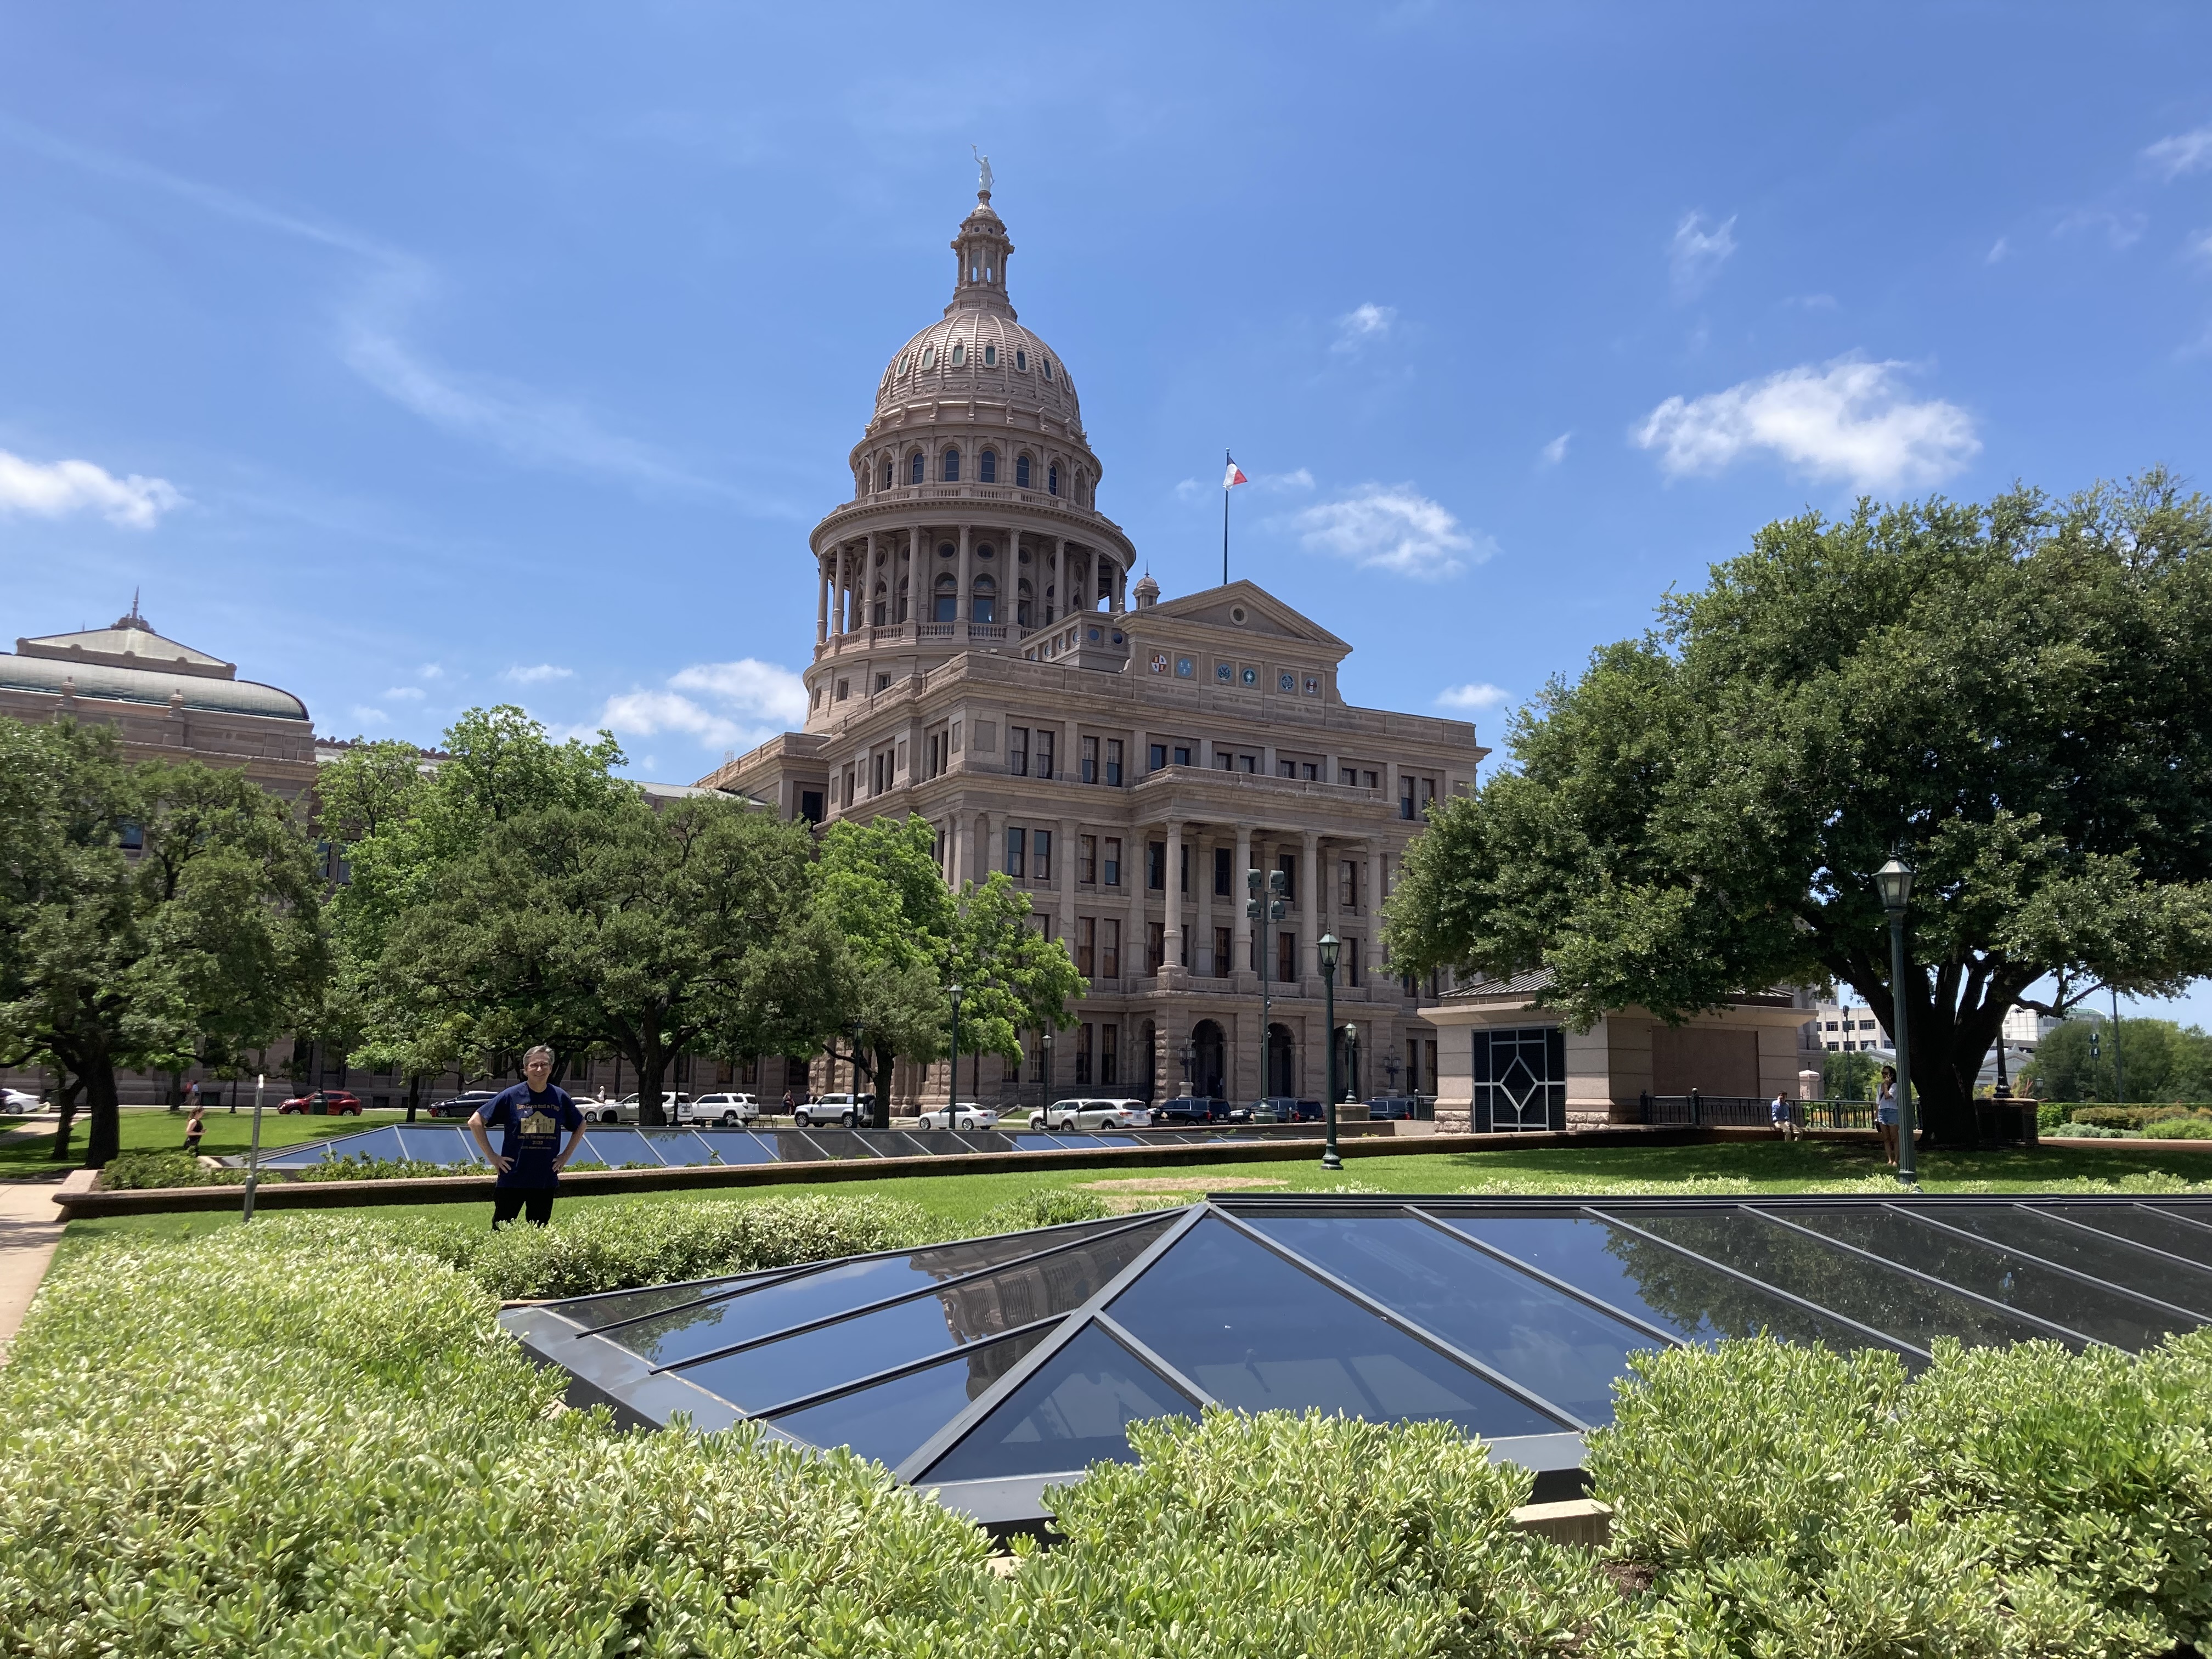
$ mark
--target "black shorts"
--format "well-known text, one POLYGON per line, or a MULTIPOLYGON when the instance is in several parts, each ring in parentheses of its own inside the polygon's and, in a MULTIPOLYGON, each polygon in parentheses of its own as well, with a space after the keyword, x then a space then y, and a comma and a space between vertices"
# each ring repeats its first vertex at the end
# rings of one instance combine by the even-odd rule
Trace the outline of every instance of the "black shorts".
POLYGON ((495 1229, 526 1212, 526 1218, 532 1224, 543 1226, 550 1223, 556 1188, 498 1188, 495 1191, 493 1224, 495 1229))

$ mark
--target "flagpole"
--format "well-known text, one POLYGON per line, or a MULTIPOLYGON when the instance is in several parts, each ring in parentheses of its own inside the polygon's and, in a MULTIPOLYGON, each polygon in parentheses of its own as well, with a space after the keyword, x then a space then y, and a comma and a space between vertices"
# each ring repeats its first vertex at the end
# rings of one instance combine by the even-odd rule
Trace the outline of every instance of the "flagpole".
MULTIPOLYGON (((1229 583, 1229 512, 1230 489, 1224 482, 1224 490, 1223 586, 1226 586, 1229 583)), ((1224 449, 1225 467, 1233 465, 1233 455, 1224 449)))

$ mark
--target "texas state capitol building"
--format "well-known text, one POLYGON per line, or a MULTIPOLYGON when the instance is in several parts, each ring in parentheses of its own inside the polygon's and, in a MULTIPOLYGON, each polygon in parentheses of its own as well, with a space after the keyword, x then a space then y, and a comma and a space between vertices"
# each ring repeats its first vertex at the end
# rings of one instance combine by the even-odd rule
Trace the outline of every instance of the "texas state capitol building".
MULTIPOLYGON (((955 238, 956 286, 944 314, 898 349, 882 375, 867 427, 848 456, 854 492, 811 533, 820 581, 805 729, 773 738, 702 780, 820 823, 919 813, 934 823, 946 878, 955 885, 1001 869, 1031 895, 1040 923, 1066 941, 1091 988, 1052 1047, 1049 1089, 1161 1097, 1194 1087, 1228 1098, 1322 1094, 1328 1055, 1316 939, 1331 931, 1343 942, 1335 992, 1337 1026, 1358 1031, 1357 1093, 1435 1091, 1437 1040, 1410 986, 1385 970, 1376 910, 1431 801, 1472 788, 1482 749, 1471 723, 1351 707, 1338 690, 1347 642, 1246 580, 1163 601, 1127 535, 1097 507, 1103 468, 1085 431, 1074 382, 1058 352, 1018 321, 1006 282, 1012 244, 986 188, 955 238), (1261 946, 1246 911, 1246 868, 1286 872, 1291 899, 1269 950, 1268 1078, 1262 1076, 1261 946)), ((1047 1087, 1044 1051, 1030 1036, 1021 1066, 988 1057, 962 1076, 962 1097, 1008 1104, 1037 1102, 1047 1087)), ((895 1080, 895 1100, 944 1099, 948 1080, 943 1064, 895 1080)), ((830 1087, 826 1064, 816 1062, 812 1086, 830 1087)))

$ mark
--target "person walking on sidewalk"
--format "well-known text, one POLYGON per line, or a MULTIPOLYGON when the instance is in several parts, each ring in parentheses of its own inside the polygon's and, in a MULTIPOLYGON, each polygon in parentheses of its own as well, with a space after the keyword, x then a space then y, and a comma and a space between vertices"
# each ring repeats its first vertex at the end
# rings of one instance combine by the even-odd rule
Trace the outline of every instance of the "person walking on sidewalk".
POLYGON ((204 1130, 204 1105, 196 1098, 192 1103, 185 1131, 184 1150, 189 1154, 197 1156, 204 1130))
POLYGON ((550 1083, 554 1058, 551 1049, 541 1044, 528 1050, 522 1063, 526 1081, 510 1087, 472 1113, 466 1126, 488 1160, 497 1171, 492 1224, 495 1230, 526 1213, 529 1223, 542 1226, 549 1224, 559 1177, 581 1142, 584 1117, 567 1093, 550 1083), (492 1126, 504 1130, 502 1150, 494 1153, 486 1132, 492 1126), (565 1146, 560 1143, 562 1132, 568 1135, 565 1146))
POLYGON ((1876 1123, 1886 1162, 1891 1168, 1898 1165, 1900 1113, 1897 1089, 1897 1072, 1894 1066, 1881 1066, 1880 1086, 1877 1092, 1876 1123))

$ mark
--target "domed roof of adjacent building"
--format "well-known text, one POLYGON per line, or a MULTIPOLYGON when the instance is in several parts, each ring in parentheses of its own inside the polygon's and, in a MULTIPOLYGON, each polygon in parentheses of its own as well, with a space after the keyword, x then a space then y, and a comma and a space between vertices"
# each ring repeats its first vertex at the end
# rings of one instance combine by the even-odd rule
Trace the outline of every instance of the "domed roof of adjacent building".
POLYGON ((943 317, 918 331, 893 356, 879 381, 876 410, 879 416, 915 404, 949 402, 981 395, 1045 415, 1073 431, 1080 431, 1080 407, 1074 387, 1059 354, 1032 331, 1021 325, 1006 293, 1006 263, 1014 248, 985 190, 951 244, 956 254, 956 288, 943 317))
POLYGON ((309 719, 301 700, 276 687, 236 678, 236 665, 161 635, 140 615, 135 600, 131 611, 106 628, 46 636, 18 638, 15 655, 0 654, 0 688, 301 720, 309 719))

